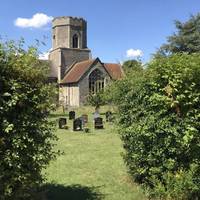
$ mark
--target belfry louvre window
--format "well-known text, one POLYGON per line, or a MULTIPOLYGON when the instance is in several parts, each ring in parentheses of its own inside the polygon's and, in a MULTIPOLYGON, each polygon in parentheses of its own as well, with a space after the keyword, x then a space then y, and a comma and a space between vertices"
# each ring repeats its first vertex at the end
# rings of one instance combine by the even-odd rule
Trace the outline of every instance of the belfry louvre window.
POLYGON ((73 41, 72 40, 73 44, 73 48, 78 48, 78 38, 77 34, 75 34, 72 39, 73 41))
POLYGON ((104 75, 99 69, 95 69, 89 76, 89 92, 94 94, 97 93, 103 89, 104 89, 104 75))

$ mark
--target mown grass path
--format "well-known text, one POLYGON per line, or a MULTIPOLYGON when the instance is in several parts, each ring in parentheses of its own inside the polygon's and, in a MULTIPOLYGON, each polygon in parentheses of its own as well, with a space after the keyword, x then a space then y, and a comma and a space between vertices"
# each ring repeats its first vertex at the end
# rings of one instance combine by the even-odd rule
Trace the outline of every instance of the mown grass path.
POLYGON ((110 200, 144 200, 145 198, 139 187, 132 183, 126 171, 121 154, 123 150, 119 136, 114 128, 112 124, 107 123, 104 130, 94 130, 92 126, 92 114, 89 119, 90 121, 88 127, 90 127, 90 133, 74 132, 71 130, 72 124, 68 121, 70 130, 61 130, 57 129, 56 133, 59 139, 56 148, 65 153, 59 156, 56 160, 51 162, 50 166, 46 169, 47 181, 49 184, 47 191, 47 199, 50 200, 87 200, 103 199, 110 200))

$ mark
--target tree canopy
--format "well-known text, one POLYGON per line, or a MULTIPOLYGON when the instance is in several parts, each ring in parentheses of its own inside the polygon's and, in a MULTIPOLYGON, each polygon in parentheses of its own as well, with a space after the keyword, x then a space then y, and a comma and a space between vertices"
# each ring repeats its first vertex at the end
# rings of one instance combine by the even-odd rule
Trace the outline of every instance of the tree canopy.
POLYGON ((175 21, 175 23, 177 31, 173 35, 168 37, 167 42, 166 44, 162 45, 159 49, 157 53, 157 55, 167 55, 173 53, 184 52, 191 53, 200 52, 200 13, 196 15, 192 15, 189 20, 185 22, 175 21))
POLYGON ((143 63, 139 60, 132 59, 134 60, 128 60, 123 63, 122 67, 126 74, 127 73, 128 73, 133 70, 134 71, 141 71, 143 69, 142 64, 143 63))

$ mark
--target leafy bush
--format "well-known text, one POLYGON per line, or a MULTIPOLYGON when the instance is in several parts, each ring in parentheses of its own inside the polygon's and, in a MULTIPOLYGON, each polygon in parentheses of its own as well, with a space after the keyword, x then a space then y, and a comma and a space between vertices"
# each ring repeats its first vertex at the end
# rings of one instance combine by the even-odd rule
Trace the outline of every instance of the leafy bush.
POLYGON ((164 173, 162 179, 165 180, 161 182, 161 181, 155 178, 152 178, 152 183, 153 181, 154 186, 153 190, 149 190, 148 192, 153 199, 174 199, 178 200, 195 199, 195 197, 193 196, 199 197, 199 187, 195 179, 198 179, 198 175, 196 174, 198 166, 196 166, 192 165, 190 170, 184 171, 185 170, 180 170, 175 173, 169 173, 171 172, 164 173))
POLYGON ((89 94, 87 98, 87 103, 90 105, 95 107, 95 110, 99 109, 100 107, 101 106, 105 104, 104 98, 103 95, 103 91, 99 91, 101 92, 93 93, 95 94, 91 93, 89 94))
POLYGON ((35 192, 35 188, 42 182, 43 178, 41 172, 42 168, 46 166, 55 155, 52 151, 52 145, 51 140, 56 138, 55 137, 52 132, 52 125, 48 120, 48 115, 53 106, 51 102, 54 97, 52 96, 53 92, 52 86, 47 84, 47 65, 43 62, 39 61, 37 57, 37 52, 35 48, 31 47, 26 51, 22 49, 23 45, 23 40, 17 44, 13 42, 8 42, 4 44, 0 44, 0 127, 0 200, 16 199, 31 199, 31 195, 35 192))
MULTIPOLYGON (((165 58, 159 58, 152 61, 144 72, 139 77, 137 73, 131 76, 132 81, 129 81, 130 85, 126 85, 126 92, 120 100, 119 105, 119 121, 121 137, 123 141, 126 152, 124 156, 125 161, 135 181, 142 184, 151 190, 151 196, 156 192, 159 184, 165 188, 165 190, 169 190, 169 184, 177 184, 178 181, 168 183, 166 176, 170 173, 170 180, 176 180, 172 178, 182 170, 184 173, 183 178, 192 179, 191 186, 195 185, 198 189, 192 190, 188 190, 188 196, 182 199, 198 197, 200 189, 200 177, 198 172, 200 171, 200 80, 200 54, 189 55, 185 54, 178 54, 165 58), (198 166, 193 171, 193 173, 189 173, 191 169, 192 165, 198 166), (187 173, 191 174, 192 177, 185 177, 187 173)), ((182 191, 187 190, 183 184, 181 187, 183 187, 177 195, 181 195, 182 191)), ((167 199, 173 198, 168 196, 167 199)), ((176 189, 175 185, 172 187, 176 189)), ((182 184, 180 181, 178 184, 182 184)))
POLYGON ((126 98, 126 94, 127 94, 132 90, 133 86, 137 85, 138 80, 143 76, 144 70, 143 66, 141 62, 142 61, 132 60, 128 60, 123 63, 123 66, 122 66, 125 72, 125 74, 122 79, 115 80, 110 83, 106 87, 102 95, 103 95, 104 102, 108 104, 118 105, 122 103, 126 98))

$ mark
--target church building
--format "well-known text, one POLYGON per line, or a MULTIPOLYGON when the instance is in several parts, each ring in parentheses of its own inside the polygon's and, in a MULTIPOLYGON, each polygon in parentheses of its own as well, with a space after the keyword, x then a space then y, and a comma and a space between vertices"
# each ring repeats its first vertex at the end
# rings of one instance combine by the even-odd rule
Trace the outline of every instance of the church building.
POLYGON ((49 55, 49 59, 51 67, 51 72, 50 79, 58 82, 59 88, 59 100, 66 105, 73 106, 79 106, 84 104, 87 100, 87 96, 91 93, 95 93, 103 89, 110 81, 120 79, 123 75, 123 71, 120 64, 112 63, 104 63, 98 58, 91 58, 91 52, 87 45, 87 22, 83 18, 69 17, 55 17, 52 22, 52 42, 53 44, 52 49, 49 55))

